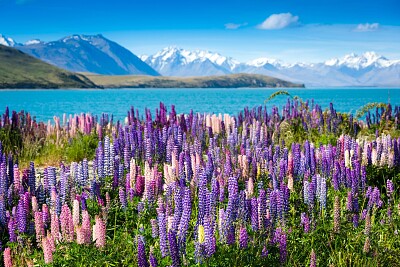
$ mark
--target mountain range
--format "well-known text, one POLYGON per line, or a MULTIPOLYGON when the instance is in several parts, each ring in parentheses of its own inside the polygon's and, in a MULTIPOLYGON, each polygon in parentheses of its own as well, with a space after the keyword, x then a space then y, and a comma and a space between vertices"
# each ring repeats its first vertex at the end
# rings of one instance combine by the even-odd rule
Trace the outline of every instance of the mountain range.
POLYGON ((159 74, 155 70, 145 63, 134 54, 125 48, 114 42, 109 40, 101 35, 74 35, 66 37, 56 41, 48 42, 43 42, 37 39, 28 41, 24 44, 19 44, 12 39, 0 35, 0 44, 17 48, 23 52, 33 56, 46 62, 69 71, 78 72, 86 72, 109 75, 130 75, 128 74, 158 76, 159 74))
POLYGON ((335 58, 319 63, 301 63, 289 64, 276 59, 264 58, 259 58, 248 62, 242 63, 230 57, 226 57, 219 54, 207 51, 190 51, 175 47, 168 47, 151 56, 143 55, 139 57, 152 67, 162 75, 171 76, 207 76, 211 73, 222 74, 242 73, 257 74, 262 74, 298 83, 303 83, 309 86, 400 86, 400 60, 390 60, 373 52, 367 52, 361 55, 351 54, 345 56, 341 58, 335 58))
POLYGON ((87 72, 106 75, 144 75, 159 76, 157 75, 184 77, 222 75, 244 73, 265 75, 309 86, 400 86, 400 60, 391 60, 374 52, 367 52, 361 55, 351 54, 317 63, 299 63, 289 64, 276 59, 266 58, 260 58, 245 62, 240 62, 232 58, 213 52, 201 50, 191 51, 172 46, 167 47, 152 55, 145 55, 137 56, 125 48, 101 35, 74 35, 50 42, 43 42, 36 39, 28 41, 24 44, 18 43, 11 38, 0 35, 0 44, 13 47, 51 64, 70 71, 79 72, 87 72))

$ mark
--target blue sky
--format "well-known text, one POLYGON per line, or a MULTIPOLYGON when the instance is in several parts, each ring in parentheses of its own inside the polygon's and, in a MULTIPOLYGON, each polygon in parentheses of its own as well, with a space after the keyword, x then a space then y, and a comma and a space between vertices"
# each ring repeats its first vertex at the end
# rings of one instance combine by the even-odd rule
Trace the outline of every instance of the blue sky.
POLYGON ((166 46, 173 45, 188 49, 207 49, 245 61, 259 57, 278 58, 288 62, 304 61, 314 62, 344 55, 351 52, 360 53, 367 51, 374 51, 394 59, 400 59, 400 1, 396 0, 373 1, 369 0, 358 1, 344 0, 253 0, 249 1, 239 0, 224 1, 212 0, 188 0, 184 1, 172 0, 109 1, 77 0, 0 0, 0 33, 13 38, 20 43, 37 37, 47 42, 71 34, 95 34, 100 33, 126 47, 136 54, 152 54, 166 46))

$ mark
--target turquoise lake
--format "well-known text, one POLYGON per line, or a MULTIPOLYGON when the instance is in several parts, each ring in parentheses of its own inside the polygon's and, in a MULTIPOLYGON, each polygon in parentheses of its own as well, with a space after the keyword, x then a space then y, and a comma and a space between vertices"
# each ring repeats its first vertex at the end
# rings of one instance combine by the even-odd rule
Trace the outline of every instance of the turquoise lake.
MULTIPOLYGON (((131 106, 139 110, 140 114, 144 114, 144 107, 150 108, 153 115, 161 100, 170 109, 171 104, 175 105, 176 113, 187 113, 191 111, 203 113, 227 113, 235 115, 246 107, 252 108, 257 106, 264 105, 264 100, 279 89, 274 88, 250 89, 227 89, 116 89, 92 90, 0 90, 0 111, 3 112, 7 106, 12 110, 20 111, 21 110, 28 111, 40 121, 52 120, 54 115, 89 113, 97 115, 104 113, 114 114, 114 119, 124 119, 131 106)), ((331 102, 338 111, 355 113, 360 107, 370 102, 383 102, 388 103, 388 99, 392 105, 400 105, 400 88, 393 88, 389 89, 381 88, 304 88, 300 89, 286 89, 292 96, 296 95, 305 100, 312 99, 324 109, 328 107, 331 102)), ((268 110, 274 105, 281 107, 287 100, 287 96, 282 95, 267 103, 268 110)))

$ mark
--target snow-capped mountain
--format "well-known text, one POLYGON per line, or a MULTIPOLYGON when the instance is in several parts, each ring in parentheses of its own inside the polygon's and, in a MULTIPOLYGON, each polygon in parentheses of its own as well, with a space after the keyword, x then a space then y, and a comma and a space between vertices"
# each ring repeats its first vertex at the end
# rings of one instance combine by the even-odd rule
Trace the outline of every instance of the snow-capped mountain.
POLYGON ((194 51, 190 51, 174 47, 168 47, 150 56, 144 55, 140 58, 147 63, 163 75, 174 76, 203 76, 236 73, 242 73, 261 74, 299 83, 303 83, 309 86, 400 86, 400 60, 390 60, 373 52, 367 52, 361 55, 352 54, 318 63, 286 63, 277 59, 263 57, 255 59, 245 63, 241 63, 229 57, 223 56, 217 53, 198 50, 194 51))
POLYGON ((371 66, 383 68, 381 67, 388 67, 394 64, 399 63, 399 60, 395 61, 393 60, 389 60, 385 57, 381 56, 374 52, 367 52, 359 56, 359 55, 353 53, 345 56, 341 58, 334 58, 329 60, 325 62, 325 65, 335 67, 342 67, 344 66, 350 68, 359 70, 360 69, 367 68, 371 66))
POLYGON ((18 45, 19 45, 19 44, 15 42, 12 38, 4 36, 5 35, 0 34, 0 45, 2 45, 10 47, 14 47, 18 45))
POLYGON ((38 40, 34 40, 28 41, 25 45, 17 46, 18 49, 35 57, 64 69, 77 72, 89 72, 101 74, 116 75, 138 74, 143 75, 160 75, 130 51, 116 43, 107 39, 101 35, 72 35, 56 41, 48 42, 42 42, 38 40))
POLYGON ((27 45, 25 46, 29 45, 33 45, 43 43, 43 44, 45 43, 38 39, 33 39, 31 40, 30 40, 24 43, 24 45, 27 45))
POLYGON ((233 71, 240 63, 234 59, 220 55, 220 54, 202 50, 190 51, 175 47, 167 47, 151 56, 144 55, 140 57, 143 60, 161 74, 168 76, 199 76, 220 75, 232 73, 233 71))

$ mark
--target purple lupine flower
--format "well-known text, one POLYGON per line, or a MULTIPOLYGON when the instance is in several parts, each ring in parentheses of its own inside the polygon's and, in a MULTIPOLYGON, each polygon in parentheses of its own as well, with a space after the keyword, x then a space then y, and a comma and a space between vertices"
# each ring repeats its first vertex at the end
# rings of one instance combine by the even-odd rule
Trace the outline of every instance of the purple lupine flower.
POLYGON ((137 238, 137 254, 138 266, 141 267, 148 267, 148 264, 146 256, 145 246, 144 241, 144 237, 140 235, 137 238))
POLYGON ((17 228, 20 233, 25 233, 27 230, 27 211, 25 207, 24 200, 24 195, 21 195, 21 197, 19 200, 17 208, 17 228))
POLYGON ((158 267, 158 263, 157 259, 154 255, 151 247, 149 257, 150 264, 150 267, 158 267))
POLYGON ((304 228, 304 232, 307 233, 310 231, 310 220, 306 213, 301 213, 301 224, 302 224, 304 228))
POLYGON ((216 240, 214 236, 214 229, 212 224, 211 223, 211 217, 207 217, 204 221, 204 225, 205 243, 206 253, 207 257, 210 257, 215 253, 216 249, 216 240))
POLYGON ((175 232, 170 230, 168 234, 169 250, 172 261, 172 266, 175 267, 179 267, 181 266, 179 252, 176 239, 176 235, 175 232))
POLYGON ((125 192, 124 188, 120 187, 119 188, 119 198, 121 205, 124 210, 126 210, 127 206, 127 201, 125 192))
POLYGON ((247 230, 246 228, 242 226, 240 229, 239 238, 239 245, 241 249, 247 248, 249 239, 248 235, 247 230))
POLYGON ((183 189, 181 186, 177 186, 174 193, 174 213, 173 218, 172 229, 173 231, 177 231, 178 225, 179 225, 183 210, 183 205, 182 201, 183 195, 183 189))
POLYGON ((8 222, 8 228, 9 238, 10 242, 15 242, 17 241, 17 237, 15 232, 17 228, 17 227, 14 217, 11 216, 8 222))
POLYGON ((259 226, 258 219, 258 203, 257 198, 253 197, 251 200, 251 223, 253 231, 257 231, 258 229, 258 224, 259 226))
POLYGON ((167 234, 167 224, 164 212, 159 212, 158 215, 159 234, 160 242, 160 248, 162 256, 162 257, 166 257, 168 254, 167 234))
POLYGON ((156 219, 151 219, 150 221, 152 229, 152 236, 153 238, 157 238, 159 234, 159 229, 158 224, 156 219))
POLYGON ((387 194, 388 197, 391 198, 394 192, 394 186, 392 181, 388 179, 387 182, 386 188, 387 194))
POLYGON ((180 221, 178 228, 178 242, 179 248, 181 252, 184 250, 184 246, 186 242, 186 236, 189 225, 191 214, 191 193, 190 188, 186 187, 185 187, 184 191, 183 208, 183 209, 180 221))

